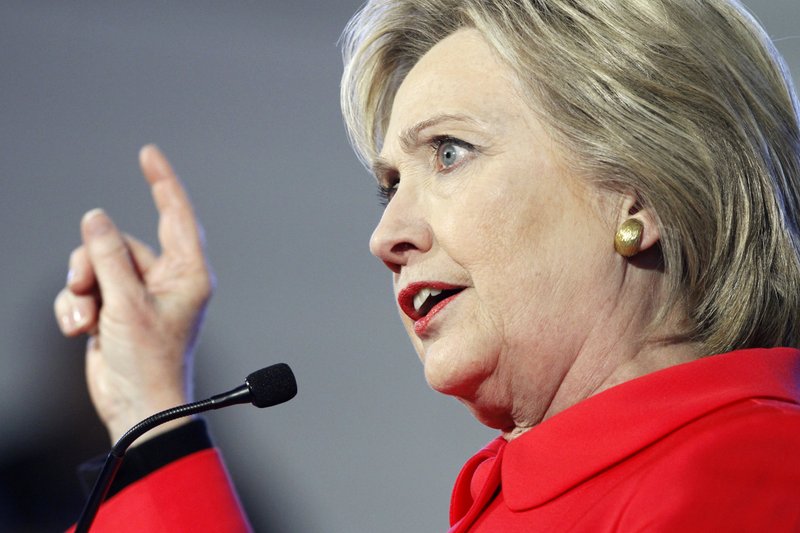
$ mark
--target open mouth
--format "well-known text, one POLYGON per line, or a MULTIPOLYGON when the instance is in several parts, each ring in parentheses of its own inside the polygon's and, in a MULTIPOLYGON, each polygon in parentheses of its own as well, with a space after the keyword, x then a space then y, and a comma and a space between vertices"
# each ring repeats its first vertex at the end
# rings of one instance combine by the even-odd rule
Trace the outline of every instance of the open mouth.
POLYGON ((436 282, 434 283, 426 283, 414 283, 402 290, 398 296, 398 301, 401 308, 405 314, 415 321, 419 320, 425 317, 438 305, 453 296, 464 290, 464 287, 453 286, 436 282))
POLYGON ((445 290, 425 288, 414 296, 413 303, 415 313, 420 317, 426 316, 435 305, 453 295, 464 289, 455 289, 445 290))

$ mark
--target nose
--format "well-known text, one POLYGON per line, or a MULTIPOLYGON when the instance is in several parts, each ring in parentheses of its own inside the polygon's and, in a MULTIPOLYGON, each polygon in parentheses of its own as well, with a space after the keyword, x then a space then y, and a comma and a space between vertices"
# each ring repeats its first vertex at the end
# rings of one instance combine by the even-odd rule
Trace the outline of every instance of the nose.
POLYGON ((404 266, 416 255, 422 254, 430 250, 433 242, 432 230, 425 215, 423 207, 410 189, 405 191, 400 187, 386 207, 383 214, 370 239, 370 252, 379 259, 391 270, 395 273, 399 273, 404 266))

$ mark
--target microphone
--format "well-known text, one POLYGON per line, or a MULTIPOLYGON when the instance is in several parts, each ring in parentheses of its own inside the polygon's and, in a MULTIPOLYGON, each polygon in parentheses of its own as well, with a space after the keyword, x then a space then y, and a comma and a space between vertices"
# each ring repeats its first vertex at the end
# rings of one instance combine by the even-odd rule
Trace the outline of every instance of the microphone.
POLYGON ((140 422, 130 429, 115 443, 107 457, 102 470, 93 488, 76 526, 75 533, 87 533, 101 504, 105 498, 129 446, 144 433, 165 422, 179 418, 242 403, 251 403, 259 408, 270 407, 290 400, 297 394, 296 380, 290 367, 284 363, 278 363, 254 372, 247 376, 244 385, 201 401, 191 403, 169 409, 155 414, 140 422))

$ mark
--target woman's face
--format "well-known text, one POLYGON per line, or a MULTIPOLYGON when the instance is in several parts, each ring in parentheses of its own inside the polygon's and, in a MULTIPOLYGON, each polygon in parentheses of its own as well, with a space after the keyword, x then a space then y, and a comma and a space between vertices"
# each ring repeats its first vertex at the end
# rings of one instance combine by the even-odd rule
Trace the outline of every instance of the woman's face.
POLYGON ((397 92, 381 155, 374 167, 389 202, 370 242, 371 251, 393 271, 394 289, 403 323, 424 365, 427 380, 434 389, 460 398, 484 424, 507 430, 522 418, 540 419, 580 355, 582 346, 593 337, 614 305, 615 294, 602 290, 622 281, 614 278, 618 260, 613 251, 614 207, 609 195, 588 188, 566 170, 565 160, 520 94, 513 73, 495 57, 492 50, 476 30, 461 30, 438 43, 412 69, 397 92))

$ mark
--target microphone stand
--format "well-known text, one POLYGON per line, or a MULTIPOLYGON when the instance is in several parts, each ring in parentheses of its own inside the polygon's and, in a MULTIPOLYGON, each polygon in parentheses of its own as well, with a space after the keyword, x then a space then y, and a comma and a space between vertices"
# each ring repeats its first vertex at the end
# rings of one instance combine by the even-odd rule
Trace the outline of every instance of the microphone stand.
POLYGON ((104 500, 122 463, 125 453, 132 443, 144 433, 161 424, 172 420, 236 404, 251 402, 252 394, 248 385, 241 385, 235 389, 204 400, 168 409, 155 414, 138 423, 124 434, 114 445, 108 455, 101 472, 96 481, 91 493, 76 525, 75 533, 87 533, 95 517, 100 506, 104 500))

